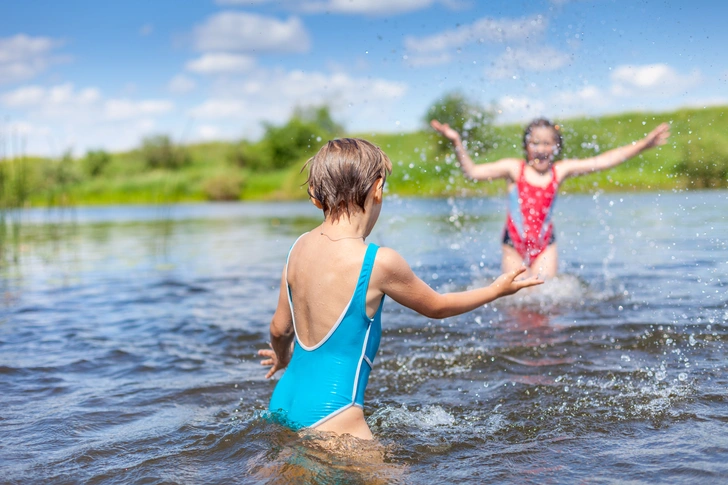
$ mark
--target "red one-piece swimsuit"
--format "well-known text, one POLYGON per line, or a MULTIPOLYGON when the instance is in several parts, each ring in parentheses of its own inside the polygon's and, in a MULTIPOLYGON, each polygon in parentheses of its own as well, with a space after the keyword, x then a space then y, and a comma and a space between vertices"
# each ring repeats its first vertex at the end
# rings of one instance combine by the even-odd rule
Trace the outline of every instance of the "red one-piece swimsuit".
POLYGON ((503 243, 512 246, 520 255, 526 264, 530 265, 549 245, 555 242, 553 227, 551 216, 558 187, 558 182, 554 166, 551 167, 552 181, 545 187, 533 186, 526 181, 525 175, 526 162, 524 161, 516 184, 509 192, 508 212, 504 234, 503 243))

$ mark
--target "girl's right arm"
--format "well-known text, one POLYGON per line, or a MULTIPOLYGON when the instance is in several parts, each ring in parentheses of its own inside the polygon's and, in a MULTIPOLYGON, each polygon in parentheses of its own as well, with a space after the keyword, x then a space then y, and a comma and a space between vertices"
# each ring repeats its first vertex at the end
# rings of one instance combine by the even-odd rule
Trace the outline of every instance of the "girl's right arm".
POLYGON ((526 271, 525 267, 502 275, 489 286, 467 291, 440 294, 415 275, 410 267, 401 255, 389 248, 381 248, 377 254, 375 270, 372 276, 381 291, 400 304, 430 318, 441 319, 465 313, 494 300, 500 297, 512 294, 524 288, 544 283, 536 277, 515 281, 516 277, 526 271))
POLYGON ((260 364, 264 366, 271 366, 265 377, 270 378, 279 370, 285 369, 290 361, 292 353, 292 345, 295 333, 293 326, 293 320, 289 303, 284 269, 281 279, 278 304, 270 325, 270 345, 271 349, 262 349, 258 351, 259 355, 266 358, 260 364))
POLYGON ((437 131, 451 141, 461 169, 466 176, 473 180, 492 180, 502 178, 507 178, 513 180, 518 179, 518 170, 520 166, 520 161, 516 159, 503 159, 492 163, 484 164, 475 164, 467 152, 463 144, 459 133, 447 124, 443 124, 436 120, 431 120, 430 125, 437 131))

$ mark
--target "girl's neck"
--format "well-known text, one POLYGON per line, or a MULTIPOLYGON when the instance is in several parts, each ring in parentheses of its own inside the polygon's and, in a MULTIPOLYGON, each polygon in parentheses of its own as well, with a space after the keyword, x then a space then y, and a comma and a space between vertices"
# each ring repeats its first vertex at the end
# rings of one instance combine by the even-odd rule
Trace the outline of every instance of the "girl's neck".
POLYGON ((546 175, 550 173, 554 162, 550 162, 544 165, 538 164, 534 164, 532 160, 527 160, 526 165, 530 167, 540 175, 546 175), (542 166, 544 168, 539 168, 542 166))
POLYGON ((337 221, 333 221, 328 217, 320 226, 320 231, 330 239, 334 240, 344 238, 364 238, 366 235, 367 222, 361 217, 356 217, 360 214, 353 214, 349 217, 345 216, 340 217, 337 221))

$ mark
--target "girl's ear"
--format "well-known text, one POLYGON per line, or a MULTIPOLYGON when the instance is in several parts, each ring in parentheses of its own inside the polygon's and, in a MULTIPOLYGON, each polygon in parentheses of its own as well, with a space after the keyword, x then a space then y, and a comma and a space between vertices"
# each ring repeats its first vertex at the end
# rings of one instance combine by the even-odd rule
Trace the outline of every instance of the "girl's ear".
POLYGON ((380 177, 376 181, 374 185, 374 201, 378 203, 381 203, 383 198, 383 193, 384 179, 380 177))
POLYGON ((310 186, 307 190, 307 192, 309 196, 310 201, 319 209, 323 210, 323 206, 321 202, 316 198, 312 195, 312 189, 310 186))

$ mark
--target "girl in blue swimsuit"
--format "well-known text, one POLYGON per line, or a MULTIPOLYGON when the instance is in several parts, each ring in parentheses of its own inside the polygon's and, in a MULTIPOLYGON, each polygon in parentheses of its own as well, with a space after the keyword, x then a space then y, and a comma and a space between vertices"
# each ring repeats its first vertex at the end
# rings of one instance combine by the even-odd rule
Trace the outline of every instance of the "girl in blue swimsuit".
POLYGON ((267 378, 286 368, 285 373, 274 390, 269 409, 293 429, 310 428, 367 439, 373 438, 363 414, 364 393, 380 342, 382 306, 385 294, 400 304, 431 318, 441 319, 467 312, 495 299, 543 282, 536 278, 515 280, 526 269, 519 269, 502 275, 490 286, 469 291, 439 294, 416 276, 403 258, 394 250, 364 243, 380 215, 384 182, 392 167, 390 160, 379 148, 362 139, 341 139, 328 142, 308 163, 309 173, 307 182, 311 201, 325 213, 322 224, 299 237, 290 250, 286 265, 282 273, 278 305, 270 325, 271 349, 259 349, 263 365, 270 366, 267 378))

